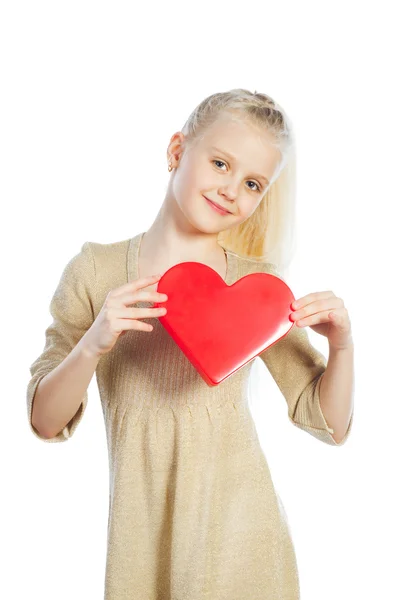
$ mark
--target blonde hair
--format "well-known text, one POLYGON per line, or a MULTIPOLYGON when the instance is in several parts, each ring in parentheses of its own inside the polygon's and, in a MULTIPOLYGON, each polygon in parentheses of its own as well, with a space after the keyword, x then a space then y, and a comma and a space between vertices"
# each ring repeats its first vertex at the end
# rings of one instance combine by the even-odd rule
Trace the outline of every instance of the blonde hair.
POLYGON ((191 146, 201 139, 206 129, 217 119, 221 112, 231 113, 232 118, 247 119, 253 124, 265 129, 271 136, 282 157, 281 162, 260 203, 252 215, 241 224, 219 234, 218 242, 232 252, 253 259, 273 263, 279 270, 284 275, 293 256, 295 243, 295 191, 296 182, 294 140, 293 131, 286 113, 269 95, 240 88, 213 94, 206 98, 195 108, 186 121, 181 131, 185 136, 187 146, 191 146))

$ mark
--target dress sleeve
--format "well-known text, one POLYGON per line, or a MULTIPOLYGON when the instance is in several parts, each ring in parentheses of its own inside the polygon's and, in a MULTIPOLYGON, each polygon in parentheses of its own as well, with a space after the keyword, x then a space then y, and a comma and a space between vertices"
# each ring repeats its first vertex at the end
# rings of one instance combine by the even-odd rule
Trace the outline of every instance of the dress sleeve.
MULTIPOLYGON (((311 345, 306 329, 293 325, 290 331, 282 338, 259 355, 262 360, 267 367, 287 402, 289 419, 296 426, 304 430, 321 441, 331 445, 338 446, 343 445, 349 436, 352 427, 353 417, 352 413, 346 434, 338 444, 332 436, 333 429, 329 427, 321 408, 320 401, 320 387, 322 376, 326 369, 327 361, 323 354, 311 345)), ((270 263, 265 263, 264 270, 278 277, 287 283, 284 278, 279 274, 275 266, 270 263)))
POLYGON ((86 390, 77 412, 66 426, 56 436, 49 438, 43 437, 34 427, 32 423, 32 411, 34 396, 39 382, 56 367, 60 364, 75 346, 94 321, 93 296, 95 288, 95 265, 90 243, 85 241, 79 253, 72 257, 64 269, 56 289, 50 303, 50 312, 53 320, 45 332, 45 345, 43 351, 30 367, 31 378, 28 384, 26 396, 29 426, 34 435, 45 442, 63 442, 72 436, 82 418, 87 405, 88 395, 86 390))

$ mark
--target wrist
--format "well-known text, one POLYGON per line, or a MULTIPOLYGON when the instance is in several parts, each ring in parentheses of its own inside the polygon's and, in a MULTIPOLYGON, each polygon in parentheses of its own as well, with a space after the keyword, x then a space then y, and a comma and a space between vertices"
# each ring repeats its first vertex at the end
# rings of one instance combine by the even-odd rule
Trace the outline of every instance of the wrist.
POLYGON ((339 346, 336 346, 332 344, 329 344, 329 350, 330 352, 334 352, 345 351, 350 352, 354 350, 354 345, 352 337, 350 337, 347 341, 339 346))
POLYGON ((85 336, 88 334, 85 334, 78 343, 79 349, 84 357, 91 360, 97 360, 97 361, 101 358, 101 354, 92 346, 88 337, 85 336))

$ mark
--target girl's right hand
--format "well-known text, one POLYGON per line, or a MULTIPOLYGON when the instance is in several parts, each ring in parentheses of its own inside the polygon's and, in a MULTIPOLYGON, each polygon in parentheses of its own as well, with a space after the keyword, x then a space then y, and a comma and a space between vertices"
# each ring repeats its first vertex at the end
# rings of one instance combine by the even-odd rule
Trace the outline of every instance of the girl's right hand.
POLYGON ((155 283, 160 279, 161 275, 137 279, 112 290, 108 294, 101 310, 90 328, 84 335, 84 342, 86 347, 93 355, 101 357, 112 349, 120 336, 124 334, 126 330, 153 331, 153 326, 147 323, 142 323, 139 319, 163 316, 167 312, 165 307, 154 308, 150 307, 141 308, 128 306, 140 301, 163 302, 168 299, 167 295, 154 291, 142 292, 138 291, 155 283))

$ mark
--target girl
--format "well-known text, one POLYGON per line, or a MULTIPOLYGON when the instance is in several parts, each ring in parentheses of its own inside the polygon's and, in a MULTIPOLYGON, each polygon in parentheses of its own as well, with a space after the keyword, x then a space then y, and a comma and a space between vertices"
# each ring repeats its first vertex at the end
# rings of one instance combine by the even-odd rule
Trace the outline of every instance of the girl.
MULTIPOLYGON (((194 260, 213 268, 228 285, 253 272, 272 273, 280 278, 286 259, 282 249, 295 211, 290 210, 293 187, 294 159, 292 134, 283 110, 267 95, 237 89, 209 96, 193 111, 182 130, 172 136, 167 153, 171 175, 165 199, 151 228, 129 239, 107 244, 86 242, 66 266, 50 304, 53 321, 46 331, 46 347, 30 368, 32 377, 26 390, 30 428, 37 437, 48 442, 63 442, 74 434, 87 405, 87 387, 95 371, 104 415, 109 455, 110 481, 105 600, 168 600, 294 600, 299 598, 299 580, 294 549, 282 504, 274 487, 248 406, 247 384, 254 359, 217 386, 208 386, 156 318, 168 311, 168 297, 156 291, 160 275, 177 263, 194 260), (165 307, 151 307, 154 302, 165 302, 165 307)), ((286 399, 290 421, 322 442, 340 447, 347 439, 352 425, 352 340, 348 315, 342 300, 330 292, 314 292, 293 303, 292 319, 296 322, 288 334, 260 355, 286 399), (309 342, 304 325, 329 338, 329 363, 309 342)))

